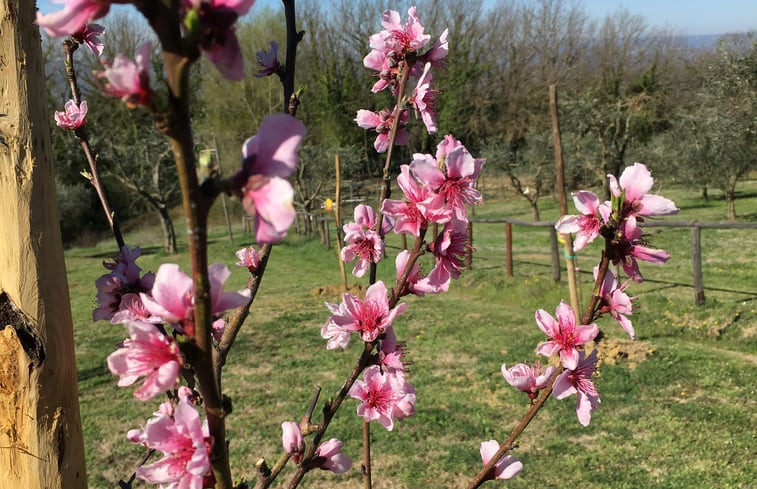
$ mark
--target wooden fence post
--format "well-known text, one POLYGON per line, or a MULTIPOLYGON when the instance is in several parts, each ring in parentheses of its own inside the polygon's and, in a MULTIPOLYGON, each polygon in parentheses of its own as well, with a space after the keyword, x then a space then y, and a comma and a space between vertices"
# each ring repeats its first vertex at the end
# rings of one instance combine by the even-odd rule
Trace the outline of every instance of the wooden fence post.
POLYGON ((695 299, 695 304, 699 306, 703 305, 705 301, 702 272, 701 255, 701 238, 700 227, 694 226, 692 229, 692 239, 691 244, 692 264, 695 299))
POLYGON ((331 249, 330 233, 330 228, 328 220, 328 218, 324 216, 322 219, 324 234, 324 240, 326 247, 327 251, 331 249))
POLYGON ((559 282, 561 277, 559 254, 557 235, 557 231, 554 227, 550 227, 550 244, 552 259, 552 273, 554 282, 559 282))
POLYGON ((506 259, 507 277, 513 277, 513 265, 512 242, 512 224, 508 222, 505 224, 506 242, 506 259))

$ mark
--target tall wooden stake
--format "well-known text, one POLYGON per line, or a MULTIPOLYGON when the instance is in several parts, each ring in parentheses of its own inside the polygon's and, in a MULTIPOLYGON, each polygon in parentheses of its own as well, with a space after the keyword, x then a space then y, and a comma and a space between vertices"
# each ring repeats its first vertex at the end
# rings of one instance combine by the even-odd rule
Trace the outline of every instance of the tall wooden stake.
MULTIPOLYGON (((565 189, 565 179, 559 122, 556 85, 552 83, 549 87, 549 96, 555 159, 556 166, 557 186, 557 191, 560 201, 561 216, 567 215, 567 199, 565 189)), ((576 273, 577 263, 573 250, 572 238, 569 233, 563 236, 571 305, 577 315, 582 311, 579 292, 578 291, 578 278, 576 273)))
POLYGON ((86 489, 83 441, 79 409, 71 311, 59 224, 52 164, 51 147, 39 31, 35 23, 35 2, 26 0, 0 0, 0 52, 4 61, 0 65, 0 176, 0 194, 4 198, 0 210, 0 308, 0 487, 31 489, 86 489))
MULTIPOLYGON (((227 228, 227 232, 229 237, 229 243, 234 244, 233 235, 227 201, 226 194, 222 192, 221 194, 222 204, 223 209, 227 228)), ((219 177, 223 177, 223 173, 220 155, 215 134, 213 140, 214 149, 218 167, 219 177)))
POLYGON ((335 215, 336 225, 337 249, 337 253, 342 282, 342 288, 344 292, 348 292, 347 277, 344 263, 341 258, 341 250, 344 245, 342 241, 341 216, 341 185, 340 162, 338 152, 335 156, 336 181, 335 184, 336 188, 335 199, 335 215))

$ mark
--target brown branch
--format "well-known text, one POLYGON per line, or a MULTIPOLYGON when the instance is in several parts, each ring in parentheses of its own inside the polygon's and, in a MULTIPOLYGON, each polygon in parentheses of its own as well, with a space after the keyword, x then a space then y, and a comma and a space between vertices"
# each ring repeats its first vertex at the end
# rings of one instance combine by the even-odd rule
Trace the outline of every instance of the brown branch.
MULTIPOLYGON (((85 130, 83 125, 74 131, 74 133, 83 151, 88 163, 90 170, 90 175, 89 180, 96 192, 112 233, 116 241, 120 252, 125 245, 124 241, 115 212, 111 208, 103 185, 100 176, 97 159, 92 150, 85 130)), ((76 76, 74 65, 73 54, 78 47, 78 43, 70 39, 68 39, 62 43, 64 54, 64 60, 67 78, 72 94, 72 98, 77 107, 81 104, 81 98, 76 76)))
POLYGON ((306 473, 314 467, 312 462, 315 458, 315 452, 326 430, 352 386, 364 369, 371 363, 373 350, 378 342, 365 342, 364 349, 355 366, 340 390, 336 398, 332 402, 327 402, 323 409, 323 420, 316 431, 312 442, 302 462, 287 487, 293 489, 297 487, 306 473))
MULTIPOLYGON (((514 443, 540 410, 552 392, 553 386, 558 376, 564 371, 564 367, 558 367, 546 388, 542 391, 537 399, 530 407, 499 449, 491 459, 468 485, 466 489, 475 489, 479 487, 485 482, 493 478, 493 469, 497 462, 509 451, 514 447, 514 443)), ((612 241, 612 237, 605 237, 606 248, 602 256, 594 287, 591 301, 582 317, 581 324, 588 324, 593 320, 600 297, 599 292, 608 268, 609 260, 608 256, 612 241)))
POLYGON ((193 342, 187 345, 197 377, 199 390, 203 398, 209 430, 214 442, 210 458, 217 489, 229 489, 233 488, 225 429, 225 411, 220 387, 213 364, 212 317, 208 271, 207 240, 207 213, 212 201, 203 195, 197 178, 189 103, 189 75, 191 64, 199 58, 199 51, 196 43, 186 43, 181 35, 179 14, 175 2, 154 2, 143 0, 134 3, 147 19, 159 38, 162 47, 168 93, 169 113, 161 115, 157 123, 161 131, 169 138, 178 172, 187 229, 194 287, 194 330, 192 336, 193 342))
POLYGON ((468 485, 466 489, 475 489, 481 486, 485 482, 493 478, 493 471, 496 464, 507 452, 511 450, 516 439, 526 428, 542 407, 552 392, 554 382, 562 371, 562 367, 554 373, 547 387, 543 390, 538 398, 530 407, 526 413, 491 459, 468 485))
MULTIPOLYGON (((377 221, 375 231, 383 238, 384 235, 382 231, 383 215, 380 211, 383 201, 389 198, 391 194, 391 184, 390 173, 391 160, 394 147, 401 118, 406 109, 403 105, 403 100, 409 79, 409 65, 407 61, 403 59, 400 63, 399 68, 397 100, 393 113, 393 119, 389 134, 389 140, 385 162, 382 174, 382 179, 380 195, 378 203, 377 221)), ((369 281, 371 285, 376 282, 376 274, 377 268, 376 263, 370 262, 370 277, 369 281)))
POLYGON ((363 443, 363 462, 361 470, 363 478, 363 485, 364 489, 372 489, 371 460, 371 447, 370 426, 370 422, 364 418, 363 423, 363 437, 362 435, 363 443))
POLYGON ((272 248, 271 244, 264 244, 259 251, 259 264, 251 276, 247 283, 247 288, 251 294, 247 304, 237 309, 230 319, 225 328, 214 355, 214 367, 219 383, 221 376, 221 369, 225 365, 228 354, 244 322, 248 316, 250 309, 258 291, 269 259, 272 248))

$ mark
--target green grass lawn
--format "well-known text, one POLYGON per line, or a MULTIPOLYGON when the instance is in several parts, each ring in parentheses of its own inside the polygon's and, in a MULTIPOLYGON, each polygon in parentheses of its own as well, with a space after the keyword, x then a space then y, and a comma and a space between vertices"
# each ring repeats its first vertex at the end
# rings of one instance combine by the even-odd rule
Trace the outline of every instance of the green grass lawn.
MULTIPOLYGON (((649 282, 629 289, 639 299, 632 319, 638 338, 634 346, 620 340, 603 361, 597 382, 603 402, 586 429, 576 421, 574 397, 559 402, 552 398, 524 434, 514 454, 526 465, 522 473, 510 482, 488 482, 485 487, 678 488, 748 488, 757 481, 757 254, 753 230, 703 230, 704 285, 743 293, 708 290, 704 307, 693 306, 689 230, 652 229, 653 242, 674 255, 667 266, 642 268, 649 282)), ((394 324, 399 339, 406 341, 411 362, 409 380, 417 390, 416 415, 399 423, 393 432, 373 426, 374 484, 375 488, 464 487, 480 468, 479 442, 493 438, 502 441, 527 407, 527 397, 511 388, 500 375, 500 364, 535 361, 534 348, 543 337, 532 316, 539 307, 551 312, 567 293, 566 279, 556 285, 551 278, 548 235, 545 229, 514 228, 515 277, 504 274, 504 225, 476 225, 474 266, 443 295, 407 299, 407 312, 394 324)), ((225 391, 234 401, 234 410, 227 420, 234 475, 254 478, 254 463, 263 456, 272 464, 281 451, 281 421, 300 419, 316 385, 323 386, 323 399, 336 393, 361 350, 354 337, 348 351, 327 351, 319 332, 328 315, 323 301, 339 301, 338 296, 321 294, 317 288, 340 283, 335 251, 327 251, 316 239, 294 235, 275 247, 255 305, 230 356, 224 376, 225 391)), ((125 335, 123 326, 90 321, 95 296, 94 281, 103 271, 100 261, 115 250, 110 240, 94 248, 73 249, 66 253, 74 317, 81 406, 90 488, 111 488, 130 475, 144 452, 124 438, 127 430, 141 426, 160 402, 136 402, 130 388, 118 388, 104 361, 125 335)), ((300 487, 362 488, 359 470, 361 419, 355 415, 356 401, 347 400, 326 435, 344 439, 344 450, 356 463, 348 474, 310 473, 300 487)), ((146 250, 139 263, 144 270, 156 270, 160 263, 172 260, 188 270, 187 254, 168 257, 160 250, 161 234, 155 227, 127 235, 127 242, 146 250)), ((683 209, 677 220, 721 221, 725 213, 722 199, 703 202, 680 189, 665 192, 683 209)), ((234 251, 246 244, 237 230, 237 245, 230 245, 220 224, 211 233, 210 258, 234 269, 227 288, 242 288, 247 272, 234 266, 234 251)), ((530 211, 519 199, 499 199, 501 192, 489 185, 486 204, 476 210, 476 216, 530 218, 530 211)), ((736 210, 754 220, 757 213, 756 182, 748 182, 736 210)), ((398 239, 390 239, 389 259, 379 266, 380 279, 391 280, 398 239)), ((603 318, 598 323, 611 339, 628 339, 612 318, 603 318)), ((589 273, 600 249, 594 244, 580 253, 580 267, 589 273)), ((542 202, 543 220, 557 217, 556 204, 546 197, 542 202)), ((591 276, 581 275, 584 297, 588 297, 591 276)), ((292 468, 286 468, 279 482, 283 487, 292 468)))

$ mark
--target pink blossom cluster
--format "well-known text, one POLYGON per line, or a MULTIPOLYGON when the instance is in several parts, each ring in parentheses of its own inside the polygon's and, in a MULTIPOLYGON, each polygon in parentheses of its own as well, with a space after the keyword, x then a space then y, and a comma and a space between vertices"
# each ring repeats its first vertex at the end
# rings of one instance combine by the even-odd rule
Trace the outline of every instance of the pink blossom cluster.
POLYGON ((66 101, 63 112, 56 111, 54 114, 54 118, 57 126, 67 130, 76 130, 83 126, 86 121, 86 116, 88 109, 86 101, 82 101, 78 106, 73 99, 66 101))
POLYGON ((87 24, 94 20, 104 17, 109 11, 111 4, 116 4, 131 3, 127 0, 63 0, 57 3, 64 3, 63 10, 47 14, 37 13, 36 23, 45 30, 47 34, 54 37, 58 37, 66 35, 71 35, 75 37, 85 31, 87 24))
MULTIPOLYGON (((329 440, 320 444, 315 452, 315 456, 313 460, 313 467, 317 467, 323 470, 328 470, 336 474, 340 474, 349 470, 352 466, 352 460, 347 456, 341 452, 342 448, 342 442, 335 438, 329 440)), ((285 450, 292 458, 295 464, 300 464, 303 460, 306 446, 300 426, 297 423, 290 421, 282 423, 282 444, 285 450)))
POLYGON ((445 30, 436 42, 426 52, 422 52, 432 37, 424 32, 424 28, 417 15, 416 6, 411 6, 408 11, 408 19, 403 23, 399 13, 391 10, 384 11, 382 22, 383 30, 369 37, 369 43, 371 50, 364 58, 363 63, 365 67, 374 71, 378 79, 371 91, 376 93, 388 88, 395 97, 399 96, 399 85, 401 76, 407 80, 416 79, 416 85, 406 100, 400 101, 394 109, 385 108, 377 112, 360 109, 355 120, 360 127, 373 130, 378 133, 374 145, 377 152, 386 152, 389 144, 389 133, 397 114, 401 112, 395 143, 402 146, 408 142, 409 135, 405 127, 408 121, 407 112, 399 109, 404 103, 412 107, 421 118, 429 133, 437 133, 436 111, 435 107, 438 91, 431 87, 433 79, 432 67, 440 67, 448 52, 447 30, 445 30))
POLYGON ((278 59, 278 45, 276 41, 272 40, 270 43, 270 52, 266 52, 265 50, 260 50, 256 52, 256 62, 263 68, 255 74, 256 77, 260 78, 279 73, 280 66, 278 59))
POLYGON ((152 91, 150 87, 150 63, 152 51, 152 46, 151 42, 146 42, 137 47, 134 61, 121 54, 117 54, 113 62, 104 62, 105 70, 97 75, 105 81, 104 91, 110 96, 121 98, 129 108, 139 105, 149 106, 152 99, 152 91))
POLYGON ((581 191, 572 196, 579 215, 566 215, 557 222, 556 229, 562 234, 575 233, 574 251, 580 250, 600 235, 619 234, 613 240, 610 259, 616 264, 620 264, 628 276, 639 283, 644 279, 639 270, 637 259, 657 264, 664 264, 670 256, 666 251, 649 247, 640 227, 646 217, 674 215, 679 211, 673 201, 650 192, 655 182, 645 164, 635 162, 633 166, 625 168, 619 179, 612 175, 608 175, 612 197, 611 201, 600 203, 599 197, 589 191, 581 191))
MULTIPOLYGON (((192 338, 195 334, 194 315, 194 282, 192 278, 180 270, 177 264, 163 264, 159 268, 155 276, 154 284, 149 294, 141 292, 140 297, 146 310, 151 314, 158 317, 163 322, 170 324, 176 333, 192 338)), ((221 264, 214 264, 209 267, 208 274, 210 285, 210 297, 211 313, 214 320, 218 320, 225 311, 239 307, 246 304, 250 296, 249 288, 238 292, 223 292, 222 287, 231 274, 228 268, 221 264)))
POLYGON ((298 160, 298 149, 306 132, 305 126, 301 122, 290 115, 281 113, 267 116, 263 121, 257 134, 246 140, 242 149, 242 169, 233 178, 233 190, 242 200, 243 207, 249 215, 253 216, 256 240, 259 244, 280 242, 286 235, 296 216, 293 204, 294 189, 287 179, 295 170, 298 160))
POLYGON ((123 319, 150 320, 150 315, 142 306, 139 294, 145 292, 149 292, 153 285, 155 276, 151 272, 140 276, 141 269, 136 263, 137 258, 141 255, 141 249, 138 247, 132 250, 129 246, 124 246, 119 254, 114 258, 113 262, 103 262, 103 266, 111 272, 100 276, 96 281, 98 307, 93 310, 93 320, 110 320, 114 323, 121 323, 123 319))
MULTIPOLYGON (((354 210, 354 221, 348 223, 343 226, 345 247, 341 251, 341 259, 345 262, 356 261, 352 272, 355 277, 362 277, 369 268, 370 263, 377 263, 382 259, 384 252, 384 242, 381 234, 376 231, 377 221, 375 212, 372 207, 360 203, 354 210)), ((382 221, 383 234, 391 230, 391 223, 387 218, 382 221)))
MULTIPOLYGON (((416 262, 410 272, 402 294, 412 293, 418 295, 447 291, 451 280, 459 277, 466 257, 470 251, 468 242, 466 205, 481 204, 482 197, 475 184, 486 160, 473 158, 459 140, 448 134, 438 145, 436 155, 416 154, 410 165, 402 165, 397 183, 405 199, 385 199, 380 207, 383 215, 381 233, 376 231, 377 221, 374 211, 368 206, 360 205, 355 208, 354 221, 344 226, 346 244, 340 253, 343 261, 356 261, 353 274, 359 277, 364 275, 371 262, 378 263, 384 256, 383 235, 391 229, 396 233, 418 236, 432 223, 443 224, 443 228, 439 234, 428 246, 428 251, 433 255, 435 264, 430 273, 424 277, 416 262)), ((397 278, 401 278, 409 257, 409 253, 401 253, 396 260, 397 278)))
MULTIPOLYGON (((555 226, 561 233, 576 233, 574 248, 577 252, 600 235, 606 239, 604 267, 610 262, 622 264, 630 279, 621 285, 612 271, 605 268, 603 278, 595 286, 597 295, 591 306, 591 321, 609 313, 634 340, 635 331, 627 316, 631 315, 634 298, 627 295, 626 290, 631 281, 642 281, 636 259, 662 264, 670 257, 665 251, 649 248, 638 226, 645 218, 675 214, 678 210, 673 202, 663 197, 649 193, 654 182, 649 171, 643 164, 637 163, 624 170, 619 180, 609 174, 612 201, 601 203, 596 195, 585 190, 573 194, 574 203, 581 214, 562 217, 555 226)), ((558 400, 577 394, 576 414, 580 424, 588 427, 593 412, 598 408, 601 400, 593 378, 597 370, 598 352, 595 348, 588 355, 584 347, 599 336, 597 324, 579 324, 574 310, 562 300, 557 307, 553 316, 540 308, 535 314, 536 325, 548 338, 537 346, 536 354, 559 358, 560 367, 519 364, 507 368, 503 363, 502 373, 506 381, 515 388, 526 393, 532 402, 537 398, 540 390, 551 387, 551 394, 558 400)), ((504 479, 510 467, 516 474, 523 466, 509 454, 498 461, 493 476, 504 479)), ((490 461, 499 448, 495 441, 481 443, 481 454, 485 465, 490 461)), ((599 280, 600 266, 594 268, 595 281, 599 280)))
POLYGON ((245 77, 243 55, 235 32, 237 19, 247 14, 256 0, 181 0, 182 13, 184 17, 183 26, 195 37, 199 39, 199 47, 204 56, 214 64, 220 73, 229 80, 240 81, 245 77))
POLYGON ((209 455, 213 445, 213 440, 208 431, 207 421, 202 422, 193 402, 191 392, 187 387, 180 387, 178 391, 178 398, 175 405, 169 401, 162 404, 154 417, 147 422, 143 430, 130 430, 127 436, 130 441, 162 453, 162 458, 154 463, 140 466, 136 472, 136 477, 152 484, 160 484, 162 489, 175 489, 213 487, 214 481, 209 455))
POLYGON ((332 314, 322 328, 321 333, 322 337, 329 340, 327 344, 327 349, 344 348, 348 346, 351 332, 356 332, 360 334, 362 340, 368 342, 374 341, 386 332, 392 325, 394 320, 406 310, 406 304, 402 304, 390 309, 387 297, 387 289, 383 281, 378 281, 367 289, 364 301, 349 293, 344 293, 340 304, 325 303, 327 307, 332 314))
MULTIPOLYGON (((641 227, 646 218, 676 214, 678 210, 673 201, 662 196, 650 193, 654 183, 651 173, 643 163, 636 163, 624 169, 619 179, 612 175, 608 175, 612 197, 611 201, 601 203, 599 197, 589 191, 580 191, 573 195, 575 206, 581 214, 564 216, 556 224, 556 229, 562 233, 575 233, 574 251, 579 251, 599 236, 610 237, 610 242, 606 252, 614 265, 620 265, 631 280, 638 282, 643 281, 637 259, 660 265, 665 263, 670 256, 666 251, 650 247, 641 227)), ((619 285, 615 274, 608 270, 601 285, 600 294, 599 314, 609 313, 633 339, 636 334, 628 316, 632 314, 632 299, 625 292, 629 283, 619 285)))
MULTIPOLYGON (((112 315, 112 322, 124 323, 131 337, 122 342, 116 351, 108 357, 108 366, 113 374, 119 376, 118 386, 130 386, 140 378, 144 378, 143 384, 133 393, 139 400, 147 400, 174 387, 184 364, 184 357, 174 336, 183 335, 190 338, 194 337, 194 281, 174 264, 162 264, 155 275, 150 277, 151 287, 138 293, 132 292, 124 295, 121 299, 118 312, 112 315), (168 334, 163 326, 164 322, 171 325, 175 335, 168 334)), ((225 324, 220 315, 227 310, 246 304, 250 296, 248 289, 238 292, 222 292, 222 285, 231 274, 224 265, 216 264, 209 268, 211 307, 213 318, 213 336, 218 340, 225 324)), ((133 283, 139 276, 139 268, 133 263, 140 251, 131 252, 127 246, 114 264, 105 264, 112 272, 98 280, 98 286, 113 283, 123 277, 122 283, 133 283)), ((101 289, 97 296, 99 300, 109 289, 101 289)), ((104 312, 101 308, 95 311, 97 319, 104 312)))

